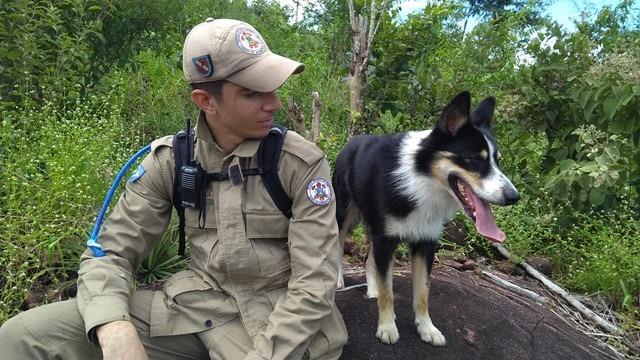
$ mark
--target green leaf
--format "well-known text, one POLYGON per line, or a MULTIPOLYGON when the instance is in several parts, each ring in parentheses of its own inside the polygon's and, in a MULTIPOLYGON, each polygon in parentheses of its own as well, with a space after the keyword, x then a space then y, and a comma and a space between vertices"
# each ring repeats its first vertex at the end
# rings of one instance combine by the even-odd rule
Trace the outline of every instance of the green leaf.
POLYGON ((590 119, 593 112, 595 108, 599 103, 596 101, 591 101, 584 109, 584 113, 585 121, 588 122, 589 122, 590 119))
POLYGON ((620 90, 619 94, 615 95, 618 97, 619 101, 619 107, 625 106, 633 97, 634 96, 633 91, 631 84, 627 84, 620 90))
POLYGON ((575 160, 571 159, 566 159, 560 163, 558 167, 559 168, 559 172, 564 172, 574 167, 576 164, 575 160))
POLYGON ((600 165, 608 166, 611 162, 610 163, 610 158, 604 154, 601 154, 595 158, 595 161, 600 165))
POLYGON ((580 106, 584 109, 591 98, 592 93, 588 90, 585 90, 580 96, 580 106))
POLYGON ((561 161, 566 159, 568 154, 568 149, 566 148, 562 148, 555 150, 549 154, 557 161, 561 161))
POLYGON ((581 171, 584 172, 590 173, 593 172, 598 169, 599 165, 594 161, 589 161, 582 165, 580 168, 581 171))
POLYGON ((605 195, 606 195, 603 191, 598 188, 593 188, 590 193, 589 198, 590 203, 595 206, 599 206, 603 204, 605 200, 605 195))
POLYGON ((604 107, 603 107, 605 119, 610 120, 611 120, 618 109, 618 105, 619 103, 617 98, 613 95, 611 95, 606 99, 604 103, 604 107))
POLYGON ((620 158, 620 153, 618 148, 614 146, 607 146, 605 149, 605 151, 609 157, 610 159, 615 160, 620 158))

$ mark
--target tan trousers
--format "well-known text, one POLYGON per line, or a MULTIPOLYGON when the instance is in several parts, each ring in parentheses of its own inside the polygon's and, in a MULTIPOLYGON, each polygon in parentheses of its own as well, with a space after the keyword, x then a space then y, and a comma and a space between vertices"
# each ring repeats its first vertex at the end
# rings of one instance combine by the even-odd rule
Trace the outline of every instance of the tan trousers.
MULTIPOLYGON (((0 327, 0 358, 7 360, 56 359, 72 360, 79 359, 102 359, 102 354, 100 348, 89 343, 85 334, 84 323, 77 308, 76 300, 72 300, 41 306, 15 316, 0 327)), ((197 334, 181 335, 150 338, 149 333, 150 310, 153 293, 148 291, 141 291, 133 294, 130 301, 131 318, 150 359, 242 359, 246 353, 252 349, 252 342, 238 318, 219 327, 197 334), (209 353, 206 348, 212 349, 209 353)))

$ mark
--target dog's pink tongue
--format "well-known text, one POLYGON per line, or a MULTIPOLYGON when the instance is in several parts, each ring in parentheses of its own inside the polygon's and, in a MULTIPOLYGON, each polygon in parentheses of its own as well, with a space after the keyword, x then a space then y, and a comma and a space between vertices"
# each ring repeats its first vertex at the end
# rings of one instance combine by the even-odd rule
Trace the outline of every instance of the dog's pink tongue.
POLYGON ((476 215, 476 230, 482 235, 497 242, 503 242, 506 237, 504 232, 496 226, 489 203, 481 199, 472 192, 474 191, 467 191, 474 203, 476 215))

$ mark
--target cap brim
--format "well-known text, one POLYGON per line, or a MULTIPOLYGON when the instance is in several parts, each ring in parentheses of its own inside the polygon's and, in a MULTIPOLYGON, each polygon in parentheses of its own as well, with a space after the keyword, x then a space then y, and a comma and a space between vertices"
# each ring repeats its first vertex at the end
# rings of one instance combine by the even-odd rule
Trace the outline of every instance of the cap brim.
POLYGON ((273 53, 270 54, 249 66, 237 72, 226 78, 226 80, 249 89, 260 92, 270 92, 277 89, 293 74, 301 73, 304 69, 304 64, 292 60, 273 53))

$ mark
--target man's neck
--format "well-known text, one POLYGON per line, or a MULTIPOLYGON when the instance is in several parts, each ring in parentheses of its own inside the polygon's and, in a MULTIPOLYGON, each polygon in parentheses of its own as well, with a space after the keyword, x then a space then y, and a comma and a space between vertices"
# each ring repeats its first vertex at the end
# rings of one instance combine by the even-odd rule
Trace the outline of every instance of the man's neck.
POLYGON ((229 154, 233 152, 245 139, 239 137, 229 132, 225 127, 219 126, 212 121, 207 117, 204 118, 215 142, 225 153, 229 154))

